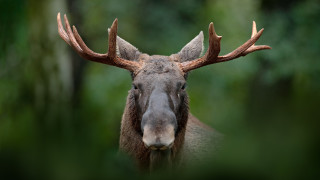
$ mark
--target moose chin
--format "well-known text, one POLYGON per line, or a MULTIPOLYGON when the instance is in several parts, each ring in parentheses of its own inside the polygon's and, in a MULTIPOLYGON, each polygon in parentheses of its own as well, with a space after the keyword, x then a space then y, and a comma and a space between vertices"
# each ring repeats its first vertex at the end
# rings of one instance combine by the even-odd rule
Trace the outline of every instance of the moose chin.
POLYGON ((146 169, 156 169, 162 167, 180 166, 190 161, 200 161, 213 154, 219 145, 222 135, 196 118, 189 112, 188 97, 186 90, 186 83, 188 72, 195 69, 208 65, 221 62, 229 61, 259 50, 272 49, 268 46, 264 45, 255 45, 255 42, 262 36, 263 28, 257 33, 255 21, 253 22, 251 38, 246 42, 233 51, 223 56, 219 56, 220 50, 220 42, 221 38, 216 33, 212 22, 209 26, 209 47, 205 54, 200 58, 203 48, 204 37, 202 31, 179 52, 170 56, 150 55, 141 52, 135 47, 117 35, 117 18, 113 23, 109 31, 108 51, 105 55, 97 53, 88 48, 80 36, 75 26, 71 29, 66 15, 64 15, 65 31, 60 18, 59 12, 57 18, 58 26, 58 31, 62 39, 68 44, 82 57, 88 60, 122 68, 131 72, 132 82, 132 87, 129 91, 126 104, 121 123, 120 142, 120 150, 125 152, 134 158, 139 166, 146 169))

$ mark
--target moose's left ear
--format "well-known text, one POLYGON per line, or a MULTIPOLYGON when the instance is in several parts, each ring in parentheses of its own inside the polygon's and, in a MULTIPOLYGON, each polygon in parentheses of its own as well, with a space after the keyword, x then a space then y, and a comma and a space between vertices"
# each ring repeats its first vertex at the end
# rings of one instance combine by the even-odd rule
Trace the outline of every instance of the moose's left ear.
POLYGON ((199 58, 204 49, 203 42, 204 38, 202 30, 199 34, 184 47, 182 49, 178 54, 179 55, 181 60, 179 61, 181 62, 190 61, 199 58))

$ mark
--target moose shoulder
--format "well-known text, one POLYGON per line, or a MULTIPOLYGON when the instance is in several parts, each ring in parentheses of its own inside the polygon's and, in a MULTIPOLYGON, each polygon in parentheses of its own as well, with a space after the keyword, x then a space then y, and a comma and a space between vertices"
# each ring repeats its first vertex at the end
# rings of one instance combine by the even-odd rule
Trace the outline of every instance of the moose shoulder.
POLYGON ((104 54, 95 53, 86 46, 75 28, 71 29, 66 14, 64 17, 66 28, 66 32, 63 28, 59 13, 57 17, 58 29, 61 38, 67 42, 79 55, 85 59, 118 67, 129 70, 132 76, 132 88, 130 89, 121 123, 120 142, 120 149, 136 159, 140 166, 152 169, 173 164, 181 164, 191 161, 201 160, 204 155, 208 153, 212 153, 217 147, 222 136, 213 129, 202 123, 189 112, 188 96, 185 90, 186 86, 187 72, 207 65, 231 60, 258 50, 269 49, 271 47, 264 45, 257 46, 253 44, 258 40, 262 33, 263 29, 257 32, 255 22, 253 22, 252 35, 250 39, 231 53, 219 57, 221 36, 216 35, 212 22, 209 26, 209 47, 205 55, 199 58, 203 49, 203 34, 202 32, 191 41, 179 52, 170 56, 150 55, 141 52, 135 47, 121 38, 117 36, 117 18, 113 23, 109 31, 109 42, 108 53, 104 54))

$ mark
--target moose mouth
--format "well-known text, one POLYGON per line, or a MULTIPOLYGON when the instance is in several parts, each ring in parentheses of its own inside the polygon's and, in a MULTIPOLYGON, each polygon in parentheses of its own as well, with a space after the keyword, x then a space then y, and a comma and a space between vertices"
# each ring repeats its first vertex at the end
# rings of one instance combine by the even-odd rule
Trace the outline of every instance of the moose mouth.
POLYGON ((146 148, 147 148, 153 151, 163 151, 169 149, 171 149, 173 145, 173 144, 172 142, 169 146, 163 145, 162 144, 156 145, 148 146, 145 144, 144 144, 146 148))

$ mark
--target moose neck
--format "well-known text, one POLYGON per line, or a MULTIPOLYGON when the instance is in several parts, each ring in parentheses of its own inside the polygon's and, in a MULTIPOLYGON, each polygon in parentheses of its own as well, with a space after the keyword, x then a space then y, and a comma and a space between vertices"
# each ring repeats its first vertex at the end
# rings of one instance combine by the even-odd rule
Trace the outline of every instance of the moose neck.
POLYGON ((140 167, 144 169, 155 169, 170 165, 171 164, 176 162, 179 158, 179 154, 180 150, 183 146, 186 126, 188 118, 188 98, 186 97, 183 102, 179 109, 177 116, 178 126, 178 130, 176 134, 174 143, 171 149, 163 151, 158 150, 154 151, 146 148, 142 140, 141 124, 141 120, 142 114, 139 114, 136 106, 133 92, 129 90, 129 94, 127 98, 127 101, 121 124, 120 143, 120 150, 127 153, 136 160, 140 167))

